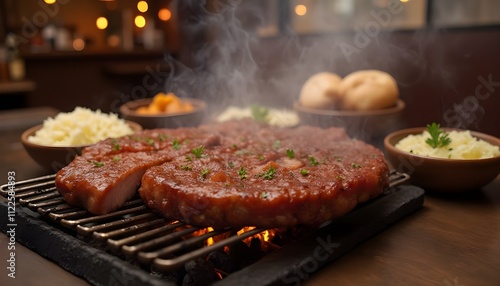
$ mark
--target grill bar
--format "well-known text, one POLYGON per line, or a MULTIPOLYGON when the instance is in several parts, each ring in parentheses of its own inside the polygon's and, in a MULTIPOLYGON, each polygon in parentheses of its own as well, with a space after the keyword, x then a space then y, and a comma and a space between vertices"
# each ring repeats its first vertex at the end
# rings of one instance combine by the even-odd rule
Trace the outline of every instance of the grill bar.
MULTIPOLYGON (((17 201, 21 204, 68 229, 75 230, 81 235, 104 243, 112 251, 133 259, 142 264, 151 266, 160 271, 172 271, 181 267, 187 262, 200 257, 205 257, 212 252, 261 233, 266 230, 260 228, 248 229, 239 234, 233 229, 209 230, 192 226, 176 221, 172 221, 160 216, 145 206, 141 199, 136 196, 127 202, 120 210, 104 215, 93 215, 86 211, 66 204, 55 188, 54 175, 42 177, 16 182, 15 195, 17 201), (209 245, 208 240, 216 237, 221 239, 209 245)), ((390 186, 393 187, 408 180, 409 175, 393 172, 390 176, 390 186)), ((2 195, 7 196, 9 190, 8 185, 2 185, 0 189, 2 195)))

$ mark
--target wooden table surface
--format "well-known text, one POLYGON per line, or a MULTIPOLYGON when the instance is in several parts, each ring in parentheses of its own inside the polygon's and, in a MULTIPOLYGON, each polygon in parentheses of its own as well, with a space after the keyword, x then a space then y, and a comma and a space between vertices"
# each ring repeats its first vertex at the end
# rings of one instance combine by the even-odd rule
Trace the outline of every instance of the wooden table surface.
MULTIPOLYGON (((402 220, 366 242, 360 245, 343 257, 320 269, 302 284, 307 285, 430 285, 453 286, 500 285, 500 177, 478 192, 460 195, 440 195, 426 194, 423 208, 410 216, 402 220)), ((16 279, 7 278, 6 262, 8 237, 0 232, 0 265, 0 285, 89 285, 86 281, 67 272, 58 266, 19 244, 16 245, 16 279)), ((22 129, 18 121, 15 128, 2 128, 0 123, 1 138, 0 145, 2 152, 0 163, 1 184, 7 183, 7 171, 15 171, 17 181, 49 173, 34 162, 24 150, 18 139, 22 129)))

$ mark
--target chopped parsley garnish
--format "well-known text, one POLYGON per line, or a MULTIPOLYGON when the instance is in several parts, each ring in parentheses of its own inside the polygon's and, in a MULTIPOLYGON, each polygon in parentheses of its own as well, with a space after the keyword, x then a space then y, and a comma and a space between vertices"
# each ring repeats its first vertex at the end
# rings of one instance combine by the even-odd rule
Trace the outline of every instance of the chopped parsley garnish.
POLYGON ((279 148, 280 148, 281 142, 280 140, 276 140, 273 145, 273 149, 275 149, 275 150, 279 148))
POLYGON ((262 161, 266 158, 261 154, 259 154, 258 157, 259 160, 262 161))
POLYGON ((152 146, 152 144, 153 146, 155 142, 154 141, 152 138, 147 138, 146 140, 147 144, 152 146))
POLYGON ((239 175, 241 180, 245 179, 247 176, 247 169, 246 171, 243 167, 240 167, 239 171, 238 169, 238 175, 239 175))
POLYGON ((120 145, 117 141, 116 139, 112 139, 111 144, 112 142, 112 150, 117 151, 120 149, 120 145))
POLYGON ((293 149, 287 149, 286 151, 286 155, 291 159, 294 159, 295 158, 295 154, 293 149))
POLYGON ((91 162, 93 163, 94 167, 101 167, 105 165, 103 162, 95 161, 91 162))
POLYGON ((192 154, 197 158, 201 158, 203 154, 204 148, 204 147, 202 144, 201 146, 197 148, 193 148, 191 151, 192 154))
POLYGON ((233 144, 232 147, 233 149, 237 149, 238 147, 238 145, 237 144, 233 144))
POLYGON ((309 174, 309 171, 305 169, 301 169, 300 171, 301 175, 306 176, 309 174))
POLYGON ((352 163, 351 166, 354 168, 361 168, 362 166, 361 165, 356 163, 352 163))
POLYGON ((188 165, 180 165, 180 168, 183 170, 188 171, 192 170, 192 167, 188 165))
POLYGON ((263 192, 260 194, 260 198, 262 199, 266 199, 268 197, 268 193, 267 192, 263 192))
POLYGON ((269 113, 269 109, 265 107, 254 104, 254 105, 251 106, 251 110, 252 118, 257 121, 260 122, 267 122, 268 120, 269 113))
POLYGON ((268 170, 264 173, 263 174, 263 179, 268 180, 270 180, 274 178, 276 171, 276 169, 274 167, 270 166, 268 170))
POLYGON ((164 141, 162 140, 168 139, 169 136, 165 134, 159 134, 158 137, 159 141, 162 142, 164 141))
POLYGON ((250 152, 246 149, 242 149, 237 151, 233 154, 238 155, 244 155, 249 153, 250 152))
POLYGON ((316 157, 310 156, 309 159, 310 163, 312 166, 316 166, 320 164, 319 163, 315 158, 316 157))
POLYGON ((176 139, 174 139, 172 143, 172 148, 175 150, 179 150, 181 147, 180 142, 176 139))
POLYGON ((191 156, 187 155, 186 154, 185 159, 187 162, 191 162, 192 160, 191 156))
POLYGON ((115 156, 114 158, 113 156, 113 161, 116 162, 120 161, 121 159, 121 157, 119 156, 115 156))
POLYGON ((228 164, 229 169, 230 168, 234 168, 234 164, 231 160, 228 164))
POLYGON ((202 178, 206 178, 206 177, 210 171, 208 168, 206 168, 201 171, 201 176, 202 178))
POLYGON ((427 130, 431 137, 432 138, 427 138, 425 142, 433 148, 436 148, 445 146, 452 142, 451 141, 450 137, 449 139, 449 134, 445 133, 441 128, 440 130, 440 125, 435 123, 431 123, 433 124, 427 125, 427 130))

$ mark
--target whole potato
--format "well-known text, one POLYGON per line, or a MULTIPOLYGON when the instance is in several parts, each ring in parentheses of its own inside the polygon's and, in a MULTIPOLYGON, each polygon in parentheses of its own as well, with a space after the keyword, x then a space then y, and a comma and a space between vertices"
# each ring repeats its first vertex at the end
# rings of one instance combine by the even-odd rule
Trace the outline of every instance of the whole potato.
POLYGON ((307 107, 321 109, 331 109, 339 107, 341 102, 340 95, 340 84, 342 80, 341 77, 336 74, 327 72, 321 72, 310 77, 303 85, 300 94, 299 101, 302 106, 307 107))
POLYGON ((347 75, 342 81, 340 87, 340 91, 342 99, 342 108, 346 110, 370 110, 387 108, 395 105, 396 102, 399 96, 398 86, 396 80, 389 74, 385 72, 376 70, 360 70, 347 75))

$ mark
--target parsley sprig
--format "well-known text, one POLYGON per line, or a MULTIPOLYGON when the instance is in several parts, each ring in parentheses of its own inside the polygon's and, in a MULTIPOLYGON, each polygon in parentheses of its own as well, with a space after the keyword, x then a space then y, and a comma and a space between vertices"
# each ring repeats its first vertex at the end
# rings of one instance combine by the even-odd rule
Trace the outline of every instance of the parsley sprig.
POLYGON ((197 158, 201 158, 203 154, 204 148, 204 147, 205 146, 201 145, 197 148, 193 148, 191 151, 192 154, 197 158))
POLYGON ((255 104, 251 106, 251 110, 252 118, 257 121, 260 122, 267 122, 268 120, 269 113, 269 109, 265 107, 255 104))
POLYGON ((435 123, 431 123, 433 124, 427 125, 427 130, 431 137, 432 138, 427 138, 425 142, 433 148, 437 148, 445 146, 452 142, 451 141, 450 137, 449 139, 449 134, 445 133, 441 128, 440 130, 440 125, 435 123))

